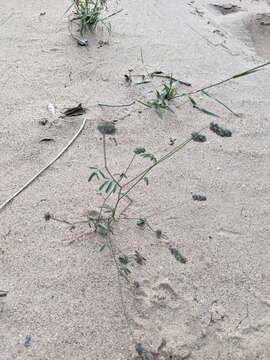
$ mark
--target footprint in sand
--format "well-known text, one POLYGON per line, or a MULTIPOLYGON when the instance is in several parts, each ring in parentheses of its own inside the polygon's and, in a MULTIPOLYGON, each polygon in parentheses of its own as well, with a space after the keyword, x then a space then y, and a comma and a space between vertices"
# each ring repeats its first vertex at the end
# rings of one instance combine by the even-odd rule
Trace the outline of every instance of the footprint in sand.
POLYGON ((165 308, 167 307, 172 309, 176 309, 181 305, 177 302, 178 296, 169 281, 167 279, 161 282, 157 282, 152 285, 149 281, 144 281, 142 286, 137 293, 137 298, 149 307, 154 307, 156 306, 160 308, 165 308))

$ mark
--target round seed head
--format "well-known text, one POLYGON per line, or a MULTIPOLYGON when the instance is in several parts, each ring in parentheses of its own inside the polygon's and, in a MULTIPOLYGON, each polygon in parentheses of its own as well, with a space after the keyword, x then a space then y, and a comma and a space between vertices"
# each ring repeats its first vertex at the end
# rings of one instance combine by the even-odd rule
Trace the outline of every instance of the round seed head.
POLYGON ((207 140, 205 135, 201 134, 197 132, 194 132, 190 135, 192 136, 192 140, 196 142, 201 142, 201 143, 206 141, 207 140))
POLYGON ((114 123, 106 121, 102 122, 100 122, 97 127, 97 128, 102 135, 111 135, 115 134, 116 130, 114 123))

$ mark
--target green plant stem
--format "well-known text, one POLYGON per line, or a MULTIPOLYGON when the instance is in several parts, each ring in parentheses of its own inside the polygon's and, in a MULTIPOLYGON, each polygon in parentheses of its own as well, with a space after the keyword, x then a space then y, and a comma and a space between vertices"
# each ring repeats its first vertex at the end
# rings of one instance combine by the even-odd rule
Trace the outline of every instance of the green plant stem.
MULTIPOLYGON (((118 192, 116 204, 113 211, 112 216, 114 220, 115 218, 116 210, 120 200, 122 188, 121 189, 120 187, 118 192)), ((129 163, 125 171, 124 172, 125 176, 132 165, 132 163, 133 163, 136 156, 136 154, 134 153, 132 158, 129 163)), ((124 211, 130 206, 131 200, 130 198, 130 203, 128 205, 124 210, 124 211)), ((121 179, 119 180, 120 182, 121 180, 121 179)), ((124 177, 121 178, 123 179, 124 177)))
POLYGON ((107 135, 103 134, 103 148, 104 162, 104 166, 107 172, 113 181, 121 188, 121 186, 114 176, 113 175, 110 170, 108 166, 107 158, 106 143, 106 136, 107 135))
MULTIPOLYGON (((234 75, 228 78, 210 85, 196 90, 194 91, 192 91, 185 95, 189 96, 190 95, 198 93, 209 89, 223 84, 239 77, 240 77, 241 74, 237 75, 234 75)), ((250 69, 246 71, 247 75, 248 75, 249 72, 250 74, 260 69, 269 65, 270 63, 270 62, 266 62, 266 63, 259 65, 250 69)))
MULTIPOLYGON (((136 156, 136 154, 133 154, 133 156, 124 172, 125 176, 132 165, 136 156)), ((118 183, 119 189, 118 193, 118 197, 119 199, 119 194, 121 194, 122 186, 120 186, 120 183, 123 178, 123 177, 119 179, 117 185, 118 183)), ((104 202, 105 204, 112 194, 113 193, 111 193, 105 198, 103 204, 104 202)), ((98 220, 99 222, 102 214, 102 210, 103 210, 101 207, 99 214, 98 220)), ((105 162, 107 163, 107 158, 105 154, 104 161, 105 162), (106 162, 105 160, 106 158, 106 162)), ((112 215, 114 219, 115 213, 115 211, 114 210, 112 215)), ((133 200, 129 199, 130 202, 131 204, 133 200)), ((130 206, 130 204, 125 208, 125 209, 130 206)), ((106 152, 106 148, 105 146, 105 150, 106 152)), ((103 136, 105 136, 104 134, 103 136)))
POLYGON ((89 224, 90 222, 90 220, 80 220, 71 222, 67 220, 61 219, 53 216, 52 215, 50 219, 54 221, 66 224, 72 226, 74 226, 78 224, 85 224, 83 223, 89 224))
MULTIPOLYGON (((159 165, 164 161, 170 158, 184 147, 193 140, 192 137, 190 137, 182 143, 177 146, 172 150, 159 159, 158 161, 150 166, 142 172, 136 176, 128 182, 121 187, 123 188, 119 191, 118 196, 116 203, 114 207, 113 216, 113 218, 115 218, 115 214, 119 204, 122 199, 127 196, 127 194, 131 192, 143 179, 153 168, 159 165), (134 182, 124 194, 122 194, 122 189, 129 184, 133 183, 131 182, 134 182)), ((207 128, 205 127, 198 131, 198 133, 199 133, 205 129, 207 128)))
MULTIPOLYGON (((168 156, 171 157, 174 153, 178 151, 188 143, 193 140, 190 138, 188 139, 176 147, 168 153, 166 154, 155 163, 150 166, 146 169, 137 175, 129 181, 122 185, 122 188, 126 187, 137 179, 141 177, 145 177, 145 175, 161 162, 165 160, 168 156)), ((206 129, 206 127, 197 132, 199 133, 205 129, 206 129)))
POLYGON ((118 263, 114 249, 114 246, 109 236, 108 238, 109 246, 113 260, 117 270, 117 274, 118 284, 120 299, 124 316, 129 330, 130 336, 135 346, 136 342, 132 328, 131 328, 129 319, 126 307, 124 300, 124 296, 122 287, 121 280, 122 273, 118 263))
POLYGON ((207 96, 211 99, 215 101, 226 109, 230 112, 237 117, 240 117, 239 114, 236 113, 225 104, 221 101, 215 97, 211 95, 207 92, 203 90, 202 93, 203 94, 207 96))
MULTIPOLYGON (((202 93, 207 90, 218 86, 243 76, 249 75, 269 65, 270 65, 270 61, 267 62, 252 68, 239 74, 234 75, 230 77, 207 86, 201 88, 196 90, 191 91, 187 93, 179 94, 177 94, 171 97, 170 100, 181 97, 184 97, 196 94, 202 92, 202 93)), ((137 99, 136 101, 149 108, 152 108, 153 106, 152 102, 149 101, 146 103, 137 99)), ((188 100, 184 102, 180 105, 184 105, 188 100)), ((158 75, 157 77, 164 77, 159 75, 158 75)), ((220 105, 221 103, 224 107, 224 104, 220 102, 220 105)), ((228 110, 232 111, 228 108, 228 110)))
POLYGON ((191 141, 192 141, 192 138, 190 138, 181 144, 173 151, 169 153, 160 159, 155 163, 148 168, 143 172, 130 181, 134 181, 136 182, 132 185, 130 187, 121 197, 120 200, 124 197, 136 186, 140 183, 143 179, 152 169, 158 165, 163 161, 169 158, 175 154, 173 153, 175 153, 181 149, 191 141))
POLYGON ((151 77, 163 78, 167 79, 172 80, 179 83, 180 84, 190 87, 188 86, 191 86, 191 84, 187 82, 180 80, 177 79, 171 76, 167 75, 160 74, 156 74, 152 73, 151 75, 150 73, 151 77))
POLYGON ((124 172, 125 176, 132 165, 135 159, 136 155, 134 152, 133 156, 126 169, 124 172))

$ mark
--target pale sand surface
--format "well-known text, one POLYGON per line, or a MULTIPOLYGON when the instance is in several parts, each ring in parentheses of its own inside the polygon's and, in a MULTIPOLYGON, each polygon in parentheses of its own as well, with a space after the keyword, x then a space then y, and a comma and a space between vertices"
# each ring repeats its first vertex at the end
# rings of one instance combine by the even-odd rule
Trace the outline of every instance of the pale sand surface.
MULTIPOLYGON (((256 14, 270 12, 270 8, 266 1, 234 1, 243 11, 223 16, 205 0, 121 0, 117 6, 125 11, 111 19, 113 30, 109 46, 98 47, 98 40, 106 40, 106 32, 99 30, 95 36, 90 36, 89 48, 79 47, 69 35, 66 16, 62 16, 69 3, 63 0, 1 0, 0 5, 0 104, 0 203, 4 201, 58 153, 80 127, 83 117, 60 119, 51 127, 38 124, 41 119, 53 120, 46 108, 49 103, 55 104, 58 110, 81 103, 88 108, 86 128, 71 149, 0 214, 0 290, 9 290, 0 319, 0 360, 39 360, 124 360, 137 359, 121 306, 116 270, 108 250, 99 253, 101 237, 88 231, 88 227, 79 227, 71 232, 65 225, 43 221, 47 211, 64 218, 78 218, 90 210, 98 207, 101 201, 94 183, 88 184, 89 166, 103 166, 102 145, 96 126, 100 120, 118 120, 117 147, 113 141, 108 142, 110 163, 116 173, 125 168, 133 148, 142 146, 159 155, 169 148, 169 137, 184 140, 194 131, 208 124, 212 119, 192 108, 188 102, 180 107, 177 101, 172 104, 175 114, 165 114, 163 119, 141 105, 121 109, 99 108, 96 103, 128 104, 136 98, 149 99, 154 94, 152 85, 127 87, 123 76, 130 68, 138 73, 145 71, 140 56, 141 47, 148 71, 162 70, 191 83, 193 89, 218 81, 264 62, 270 52, 270 26, 258 26, 256 14), (24 347, 25 336, 31 336, 31 347, 24 347), (39 143, 44 137, 53 138, 55 142, 39 143)), ((169 253, 165 239, 157 239, 150 231, 139 229, 133 221, 122 222, 114 228, 113 240, 124 253, 131 254, 138 249, 147 260, 145 266, 131 265, 132 275, 142 286, 135 292, 123 281, 123 293, 135 341, 141 342, 154 353, 165 339, 157 360, 270 360, 270 252, 269 231, 270 171, 269 68, 213 89, 211 93, 219 98, 242 116, 238 118, 207 98, 197 97, 198 102, 223 117, 218 121, 234 132, 232 138, 222 139, 208 132, 206 144, 192 143, 173 159, 154 171, 148 189, 142 184, 132 196, 135 201, 129 211, 131 217, 155 215, 148 219, 155 229, 162 229, 169 239, 189 260, 184 266, 169 253), (205 194, 208 200, 203 203, 194 202, 191 196, 193 192, 205 194)), ((138 161, 133 170, 137 172, 142 164, 138 161)))

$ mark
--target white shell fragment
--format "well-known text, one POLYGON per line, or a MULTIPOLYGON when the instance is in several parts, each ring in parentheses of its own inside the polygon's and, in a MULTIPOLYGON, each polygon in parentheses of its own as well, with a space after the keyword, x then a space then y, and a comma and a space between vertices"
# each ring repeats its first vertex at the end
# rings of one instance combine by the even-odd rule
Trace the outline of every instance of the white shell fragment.
POLYGON ((56 110, 55 106, 51 103, 49 103, 47 108, 49 112, 53 115, 55 115, 56 111, 56 110))

